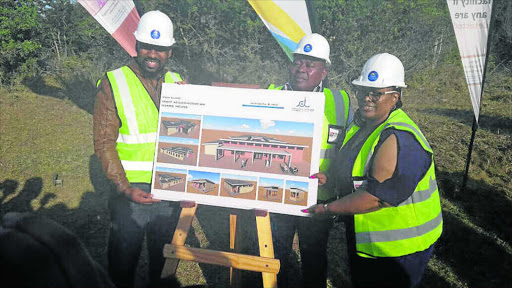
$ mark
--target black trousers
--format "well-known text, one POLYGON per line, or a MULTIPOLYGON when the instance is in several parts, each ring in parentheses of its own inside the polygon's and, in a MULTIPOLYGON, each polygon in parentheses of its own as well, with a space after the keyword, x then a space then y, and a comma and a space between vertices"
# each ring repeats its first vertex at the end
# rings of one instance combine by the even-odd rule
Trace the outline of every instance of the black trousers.
MULTIPOLYGON (((146 235, 147 246, 149 259, 149 277, 151 286, 155 286, 159 282, 162 269, 165 261, 163 255, 163 247, 166 243, 170 243, 176 226, 178 214, 179 202, 171 202, 165 201, 149 204, 141 204, 133 202, 121 195, 110 197, 109 206, 111 217, 111 226, 109 238, 108 249, 109 273, 111 278, 118 288, 125 287, 133 287, 135 279, 136 271, 141 252, 144 235, 146 235)), ((132 184, 132 187, 137 187, 149 193, 150 189, 150 184, 132 184)))
POLYGON ((275 258, 279 259, 281 263, 281 268, 279 274, 277 275, 279 288, 290 287, 289 273, 291 265, 289 258, 292 249, 293 239, 296 231, 298 232, 301 261, 301 266, 303 282, 303 287, 326 287, 327 283, 327 244, 330 230, 333 225, 333 219, 328 218, 322 219, 313 218, 279 214, 271 214, 271 221, 275 258))

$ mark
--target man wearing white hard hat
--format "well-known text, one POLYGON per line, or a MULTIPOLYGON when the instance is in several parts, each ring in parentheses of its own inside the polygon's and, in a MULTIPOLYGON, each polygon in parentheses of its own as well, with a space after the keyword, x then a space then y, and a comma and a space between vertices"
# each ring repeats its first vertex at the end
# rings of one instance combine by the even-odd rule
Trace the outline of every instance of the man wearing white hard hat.
POLYGON ((359 108, 355 116, 354 122, 350 125, 342 146, 328 174, 318 173, 319 185, 331 187, 338 193, 340 199, 325 205, 315 205, 308 208, 307 212, 319 217, 334 215, 345 215, 346 233, 351 276, 354 287, 414 287, 418 285, 430 259, 434 245, 442 233, 443 222, 432 149, 419 127, 412 121, 402 109, 402 89, 406 87, 404 80, 404 68, 401 62, 396 56, 386 53, 373 55, 364 65, 360 77, 352 82, 355 86, 359 108))
POLYGON ((108 248, 109 274, 117 287, 133 287, 136 268, 141 252, 144 235, 146 234, 149 259, 149 277, 152 285, 158 283, 164 260, 162 253, 164 244, 171 239, 177 214, 177 207, 176 203, 153 199, 150 188, 159 114, 158 112, 162 83, 184 83, 179 74, 167 71, 165 67, 172 53, 172 46, 175 42, 173 35, 173 25, 168 16, 159 11, 149 11, 140 18, 135 34, 137 55, 129 65, 108 72, 98 83, 94 115, 94 148, 108 178, 115 186, 109 201, 112 225, 110 231, 108 248))
MULTIPOLYGON (((319 170, 325 173, 335 155, 336 147, 344 137, 345 129, 351 120, 350 99, 348 95, 343 89, 333 90, 325 87, 326 78, 328 74, 328 67, 331 63, 330 58, 330 47, 327 40, 319 34, 313 33, 303 37, 293 54, 293 62, 290 69, 290 81, 284 85, 279 87, 270 86, 271 89, 320 92, 318 97, 325 97, 325 106, 321 147, 322 151, 319 170)), ((289 256, 291 252, 293 239, 296 230, 298 231, 301 259, 301 265, 304 287, 326 287, 327 273, 327 257, 326 250, 329 231, 333 224, 333 218, 317 219, 278 214, 271 214, 272 229, 276 258, 281 261, 281 268, 278 277, 278 287, 287 287, 291 284, 288 278, 289 268, 289 256)), ((321 187, 318 192, 318 203, 328 203, 336 199, 336 195, 333 190, 325 189, 321 187)))

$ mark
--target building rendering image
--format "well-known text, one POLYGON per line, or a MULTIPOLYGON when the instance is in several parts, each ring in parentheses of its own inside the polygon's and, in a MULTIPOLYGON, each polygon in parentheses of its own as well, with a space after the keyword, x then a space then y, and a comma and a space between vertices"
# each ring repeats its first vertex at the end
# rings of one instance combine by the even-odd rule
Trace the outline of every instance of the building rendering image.
POLYGON ((223 187, 231 196, 235 196, 241 194, 249 193, 253 191, 254 189, 254 183, 248 181, 233 179, 224 179, 224 182, 223 187))
POLYGON ((166 147, 160 148, 160 152, 165 154, 182 161, 186 158, 192 157, 194 155, 194 151, 190 148, 184 147, 178 146, 180 147, 166 147))
POLYGON ((306 149, 310 146, 297 144, 289 143, 274 138, 257 135, 244 135, 242 136, 235 136, 224 138, 211 142, 203 143, 205 154, 215 156, 216 161, 224 157, 232 157, 234 162, 240 159, 246 161, 250 159, 252 164, 257 160, 265 161, 265 166, 272 167, 272 162, 277 160, 288 167, 293 163, 301 163, 303 160, 304 149, 306 149))
POLYGON ((267 200, 278 200, 279 198, 278 189, 280 188, 277 186, 266 186, 262 187, 264 191, 263 198, 267 200))
POLYGON ((175 185, 182 183, 184 181, 182 177, 178 177, 170 175, 162 174, 157 178, 159 178, 159 182, 162 189, 167 189, 175 185))
POLYGON ((190 181, 190 185, 203 193, 207 193, 215 189, 215 183, 207 179, 196 179, 190 181))
POLYGON ((168 135, 172 135, 176 133, 187 134, 191 132, 196 128, 196 124, 192 122, 183 120, 179 120, 175 121, 162 121, 162 125, 163 125, 167 134, 168 135))
POLYGON ((296 202, 300 202, 305 200, 305 196, 307 191, 301 188, 292 187, 291 189, 290 187, 290 198, 289 200, 296 202))

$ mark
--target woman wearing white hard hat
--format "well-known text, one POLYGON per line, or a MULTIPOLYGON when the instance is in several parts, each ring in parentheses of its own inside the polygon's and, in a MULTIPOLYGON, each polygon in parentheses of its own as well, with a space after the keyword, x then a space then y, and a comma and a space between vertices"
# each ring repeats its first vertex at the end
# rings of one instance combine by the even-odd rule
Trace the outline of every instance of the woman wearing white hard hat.
POLYGON ((354 287, 414 287, 419 283, 431 256, 435 243, 442 233, 442 216, 438 190, 436 182, 432 148, 418 127, 401 108, 402 104, 402 88, 406 87, 404 80, 404 69, 400 60, 391 54, 383 53, 372 56, 365 64, 359 78, 353 81, 359 106, 354 122, 350 125, 335 164, 327 175, 319 173, 312 176, 319 179, 319 185, 325 185, 337 191, 340 198, 329 204, 312 206, 304 211, 320 218, 329 215, 345 215, 348 250, 352 279, 354 287))

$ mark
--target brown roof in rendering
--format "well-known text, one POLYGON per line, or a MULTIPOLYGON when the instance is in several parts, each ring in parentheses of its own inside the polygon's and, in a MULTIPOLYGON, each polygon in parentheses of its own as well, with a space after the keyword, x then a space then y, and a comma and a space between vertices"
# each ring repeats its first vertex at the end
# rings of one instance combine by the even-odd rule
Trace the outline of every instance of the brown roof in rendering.
POLYGON ((159 175, 159 180, 162 182, 169 182, 177 180, 181 180, 183 178, 179 177, 178 177, 170 175, 162 174, 163 175, 159 175))
POLYGON ((253 185, 253 183, 248 181, 235 179, 224 179, 226 183, 232 186, 247 185, 253 185))
POLYGON ((196 126, 196 124, 192 122, 181 120, 177 120, 179 121, 162 121, 162 124, 167 128, 177 127, 182 126, 185 128, 191 128, 196 126))
POLYGON ((172 152, 181 154, 192 153, 193 151, 193 149, 187 147, 183 147, 180 146, 176 147, 164 147, 161 149, 165 150, 172 151, 172 152))
POLYGON ((301 147, 307 148, 308 146, 307 145, 303 145, 290 143, 276 139, 275 138, 258 135, 243 135, 241 136, 233 136, 226 138, 222 138, 217 141, 221 142, 232 141, 239 142, 243 142, 259 144, 276 145, 288 146, 301 147))
POLYGON ((212 184, 216 184, 215 183, 207 179, 197 179, 189 181, 192 182, 201 183, 205 183, 207 182, 212 184))

